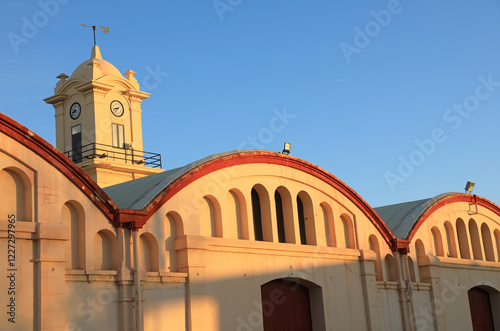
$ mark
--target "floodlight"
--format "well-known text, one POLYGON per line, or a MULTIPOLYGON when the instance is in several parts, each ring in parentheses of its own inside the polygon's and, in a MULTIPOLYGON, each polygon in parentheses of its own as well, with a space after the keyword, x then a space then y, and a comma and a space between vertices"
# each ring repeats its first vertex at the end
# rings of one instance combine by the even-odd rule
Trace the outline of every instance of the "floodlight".
POLYGON ((282 153, 283 154, 288 154, 286 155, 290 154, 291 148, 291 143, 287 142, 284 143, 284 147, 282 153))
POLYGON ((467 181, 467 183, 465 187, 465 193, 471 193, 475 185, 475 183, 470 181, 467 181))

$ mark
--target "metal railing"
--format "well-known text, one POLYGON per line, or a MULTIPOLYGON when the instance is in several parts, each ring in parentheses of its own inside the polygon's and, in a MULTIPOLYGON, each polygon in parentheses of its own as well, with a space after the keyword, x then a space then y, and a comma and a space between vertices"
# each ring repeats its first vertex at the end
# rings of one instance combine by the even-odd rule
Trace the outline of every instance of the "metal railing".
POLYGON ((91 143, 78 148, 63 153, 76 163, 80 163, 90 159, 104 159, 129 164, 140 165, 140 164, 154 168, 161 168, 161 154, 129 149, 127 149, 103 144, 91 143))

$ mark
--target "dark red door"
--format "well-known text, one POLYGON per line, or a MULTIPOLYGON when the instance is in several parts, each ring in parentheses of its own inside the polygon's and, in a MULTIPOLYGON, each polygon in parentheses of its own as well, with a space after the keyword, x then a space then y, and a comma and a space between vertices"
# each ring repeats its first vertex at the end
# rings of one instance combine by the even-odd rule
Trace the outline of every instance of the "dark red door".
POLYGON ((265 331, 312 331, 311 314, 308 288, 294 282, 283 280, 274 280, 261 286, 263 322, 265 331))
POLYGON ((468 292, 470 309, 471 313, 472 322, 474 331, 493 331, 494 329, 491 307, 489 293, 481 289, 476 287, 469 290, 468 292))

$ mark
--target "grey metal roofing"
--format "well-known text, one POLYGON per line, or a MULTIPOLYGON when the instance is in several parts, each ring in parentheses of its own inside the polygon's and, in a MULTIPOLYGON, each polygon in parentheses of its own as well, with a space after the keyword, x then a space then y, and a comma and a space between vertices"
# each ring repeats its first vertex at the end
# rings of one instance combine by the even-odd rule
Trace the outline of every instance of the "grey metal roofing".
POLYGON ((436 202, 446 197, 458 193, 444 193, 431 198, 408 202, 374 208, 374 209, 391 231, 396 238, 403 239, 407 237, 414 224, 425 211, 436 202))
POLYGON ((216 159, 235 154, 241 153, 262 152, 262 150, 257 150, 238 150, 215 154, 204 158, 184 166, 130 181, 103 188, 105 192, 116 204, 119 208, 141 210, 156 198, 162 191, 166 187, 192 170, 204 164, 216 159))

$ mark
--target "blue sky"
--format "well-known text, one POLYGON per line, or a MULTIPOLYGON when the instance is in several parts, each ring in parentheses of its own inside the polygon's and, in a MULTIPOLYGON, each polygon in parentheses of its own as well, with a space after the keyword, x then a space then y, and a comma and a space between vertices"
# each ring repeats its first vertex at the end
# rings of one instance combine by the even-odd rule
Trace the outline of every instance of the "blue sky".
POLYGON ((141 86, 152 96, 143 103, 144 149, 162 154, 164 169, 174 168, 215 153, 253 147, 280 152, 285 141, 291 142, 293 155, 322 167, 349 185, 374 207, 425 198, 452 191, 463 192, 467 179, 476 182, 475 193, 500 205, 499 155, 498 151, 500 111, 500 2, 461 0, 425 1, 421 0, 381 1, 344 0, 307 2, 301 1, 220 0, 214 1, 111 1, 42 0, 40 1, 0 1, 0 42, 2 69, 0 110, 55 145, 55 125, 52 107, 41 100, 52 95, 59 73, 69 74, 82 62, 89 58, 93 41, 91 30, 78 24, 109 26, 109 34, 97 33, 97 41, 103 57, 123 72, 133 69, 141 86))

